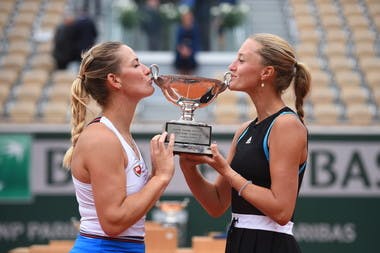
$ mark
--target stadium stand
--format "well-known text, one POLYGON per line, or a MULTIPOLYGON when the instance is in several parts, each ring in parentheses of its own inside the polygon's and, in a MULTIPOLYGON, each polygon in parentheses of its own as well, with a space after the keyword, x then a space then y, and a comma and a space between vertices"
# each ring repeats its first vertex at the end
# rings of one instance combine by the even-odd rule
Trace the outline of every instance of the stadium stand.
POLYGON ((370 95, 378 89, 379 78, 374 69, 379 69, 379 54, 378 50, 379 44, 379 29, 375 25, 380 15, 380 2, 370 1, 351 0, 347 1, 339 0, 291 0, 293 15, 297 26, 298 38, 297 52, 300 60, 308 63, 312 73, 312 92, 309 98, 312 109, 313 118, 312 123, 317 124, 340 124, 363 125, 377 124, 379 120, 378 109, 379 103, 370 95), (314 20, 308 22, 316 25, 304 26, 306 20, 314 20), (305 27, 312 29, 311 36, 305 27), (315 45, 314 52, 311 46, 315 45))
MULTIPOLYGON (((380 118, 380 4, 379 0, 287 0, 288 8, 284 8, 293 20, 296 28, 294 39, 299 60, 308 64, 312 74, 312 91, 306 103, 307 123, 320 125, 329 124, 368 125, 379 124, 380 118)), ((61 22, 65 9, 69 4, 70 0, 1 0, 0 5, 0 73, 0 101, 2 105, 0 113, 0 122, 27 123, 34 122, 69 123, 68 111, 70 86, 76 75, 69 71, 56 71, 51 55, 52 47, 52 35, 57 25, 61 22)), ((212 108, 215 122, 222 124, 234 124, 256 116, 248 98, 239 95, 219 96, 212 108)), ((293 106, 294 97, 290 94, 283 94, 287 104, 293 106)), ((143 119, 144 111, 139 111, 136 120, 143 119)))

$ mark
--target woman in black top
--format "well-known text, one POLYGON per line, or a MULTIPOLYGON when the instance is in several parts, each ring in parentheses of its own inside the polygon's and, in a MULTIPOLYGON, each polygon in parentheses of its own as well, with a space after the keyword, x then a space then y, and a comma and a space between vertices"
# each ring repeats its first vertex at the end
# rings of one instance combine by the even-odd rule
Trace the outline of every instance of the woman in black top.
POLYGON ((276 35, 268 34, 257 34, 248 38, 239 49, 237 57, 229 67, 232 74, 229 90, 246 92, 254 103, 257 113, 257 119, 245 123, 237 130, 233 139, 230 151, 226 160, 218 151, 217 144, 212 144, 213 157, 189 155, 181 155, 180 162, 183 173, 190 188, 195 197, 210 215, 217 217, 221 215, 231 206, 232 214, 232 220, 227 239, 226 252, 237 253, 247 252, 266 253, 296 253, 300 251, 292 233, 294 211, 305 168, 307 157, 308 133, 303 121, 304 113, 303 108, 303 101, 310 88, 310 74, 303 63, 297 62, 294 50, 286 41, 276 35), (220 175, 214 183, 209 182, 194 168, 201 163, 207 163, 218 171, 220 175), (287 107, 280 96, 290 85, 293 80, 296 112, 287 107))

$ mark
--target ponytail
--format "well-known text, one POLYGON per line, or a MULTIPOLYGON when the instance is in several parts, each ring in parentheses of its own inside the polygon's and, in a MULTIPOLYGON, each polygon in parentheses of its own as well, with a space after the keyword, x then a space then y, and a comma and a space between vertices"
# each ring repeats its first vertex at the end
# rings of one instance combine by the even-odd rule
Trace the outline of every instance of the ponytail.
POLYGON ((110 92, 106 84, 106 77, 108 73, 118 73, 121 65, 121 59, 119 55, 119 49, 123 44, 120 42, 113 42, 112 41, 98 44, 82 54, 82 60, 79 71, 78 77, 73 81, 71 89, 71 111, 72 115, 71 122, 72 126, 71 135, 71 146, 66 153, 63 160, 63 166, 69 169, 71 162, 74 148, 80 135, 86 126, 86 113, 89 106, 91 99, 95 100, 98 105, 103 108, 108 102, 110 92))
POLYGON ((294 81, 294 93, 296 98, 295 107, 298 115, 303 122, 304 112, 303 108, 304 100, 310 89, 311 77, 310 73, 304 63, 298 63, 295 56, 295 51, 287 41, 276 35, 264 33, 259 33, 249 37, 262 45, 258 52, 262 58, 262 63, 266 66, 273 66, 277 74, 274 81, 275 85, 274 87, 277 93, 281 95, 289 87, 293 79, 294 81))
POLYGON ((71 144, 70 148, 66 152, 63 161, 63 166, 69 169, 70 165, 74 146, 75 146, 80 135, 84 128, 85 124, 87 105, 89 101, 89 95, 82 86, 83 78, 77 77, 74 81, 72 85, 71 92, 71 112, 72 116, 71 121, 72 126, 71 133, 71 144))
POLYGON ((297 113, 303 123, 304 115, 303 105, 304 103, 304 99, 308 93, 310 89, 311 83, 311 76, 309 71, 303 63, 296 63, 295 66, 294 87, 294 92, 296 100, 295 101, 295 106, 297 113))

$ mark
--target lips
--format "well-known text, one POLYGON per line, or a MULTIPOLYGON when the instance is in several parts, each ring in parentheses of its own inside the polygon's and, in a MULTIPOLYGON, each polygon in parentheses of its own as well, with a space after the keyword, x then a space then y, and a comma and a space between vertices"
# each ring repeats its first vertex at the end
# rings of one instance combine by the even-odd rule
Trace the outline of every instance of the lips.
POLYGON ((153 79, 151 78, 146 79, 144 80, 145 82, 146 83, 150 85, 152 85, 153 79))

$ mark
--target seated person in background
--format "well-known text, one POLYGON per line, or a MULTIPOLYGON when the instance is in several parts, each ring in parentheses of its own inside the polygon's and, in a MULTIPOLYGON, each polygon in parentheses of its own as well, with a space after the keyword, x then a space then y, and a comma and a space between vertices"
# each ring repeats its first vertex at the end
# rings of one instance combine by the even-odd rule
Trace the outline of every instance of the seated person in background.
POLYGON ((174 64, 179 74, 192 74, 196 69, 198 65, 196 58, 196 55, 200 47, 199 42, 199 32, 197 27, 194 21, 193 15, 191 11, 187 11, 181 15, 181 23, 178 28, 176 34, 175 60, 174 64))

